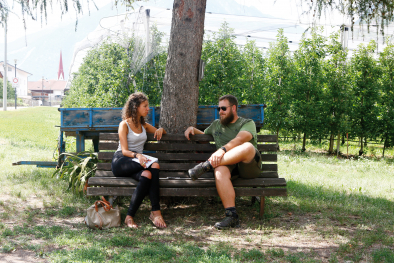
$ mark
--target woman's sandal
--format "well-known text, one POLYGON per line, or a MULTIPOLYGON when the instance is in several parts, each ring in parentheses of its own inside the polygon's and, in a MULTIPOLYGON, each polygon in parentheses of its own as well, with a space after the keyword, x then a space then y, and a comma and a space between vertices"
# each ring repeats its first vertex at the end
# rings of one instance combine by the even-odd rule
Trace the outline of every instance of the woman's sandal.
POLYGON ((163 218, 162 215, 158 215, 154 216, 153 213, 150 213, 149 219, 152 221, 153 225, 154 225, 158 228, 165 228, 167 227, 163 218), (157 220, 161 220, 164 224, 164 226, 162 227, 158 224, 157 220))
POLYGON ((125 220, 125 225, 126 223, 127 227, 136 229, 137 227, 138 229, 138 225, 136 224, 131 216, 127 216, 125 220))

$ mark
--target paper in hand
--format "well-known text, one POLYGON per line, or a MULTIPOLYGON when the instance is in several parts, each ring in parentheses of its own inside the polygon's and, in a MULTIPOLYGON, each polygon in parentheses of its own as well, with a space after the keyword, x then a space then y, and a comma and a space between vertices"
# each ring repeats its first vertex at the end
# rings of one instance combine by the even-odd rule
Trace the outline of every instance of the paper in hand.
MULTIPOLYGON (((146 168, 150 167, 153 163, 158 161, 158 158, 157 158, 143 154, 142 155, 147 158, 146 167, 146 168)), ((138 158, 133 158, 132 160, 140 164, 140 162, 138 158)))

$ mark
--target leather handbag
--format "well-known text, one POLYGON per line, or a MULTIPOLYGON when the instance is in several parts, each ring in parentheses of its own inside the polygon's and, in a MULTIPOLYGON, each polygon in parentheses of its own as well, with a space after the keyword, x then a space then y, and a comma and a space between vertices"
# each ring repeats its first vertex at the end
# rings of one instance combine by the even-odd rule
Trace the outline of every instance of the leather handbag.
POLYGON ((85 218, 85 224, 93 229, 101 229, 99 230, 106 229, 112 227, 119 227, 121 223, 121 218, 120 211, 118 207, 113 208, 111 204, 102 196, 102 200, 98 200, 92 206, 87 209, 87 215, 85 218))

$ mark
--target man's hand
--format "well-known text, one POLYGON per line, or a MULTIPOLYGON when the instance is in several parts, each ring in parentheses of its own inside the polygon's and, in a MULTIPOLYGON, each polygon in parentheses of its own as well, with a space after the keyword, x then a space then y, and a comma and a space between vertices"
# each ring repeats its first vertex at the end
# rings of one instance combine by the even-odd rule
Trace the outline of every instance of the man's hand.
POLYGON ((225 153, 225 151, 221 149, 219 149, 215 152, 214 152, 208 160, 211 164, 213 168, 215 168, 219 166, 222 159, 225 153))
POLYGON ((189 140, 190 140, 189 136, 190 134, 194 135, 194 127, 190 126, 192 127, 188 127, 184 133, 185 137, 189 140))

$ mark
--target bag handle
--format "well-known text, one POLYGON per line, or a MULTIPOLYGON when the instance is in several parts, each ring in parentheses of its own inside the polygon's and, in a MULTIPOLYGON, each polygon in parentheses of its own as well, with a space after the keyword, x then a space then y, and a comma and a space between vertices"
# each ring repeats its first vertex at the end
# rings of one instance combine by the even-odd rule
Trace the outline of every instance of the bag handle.
POLYGON ((109 202, 103 197, 102 196, 102 201, 99 200, 94 202, 96 212, 98 212, 98 206, 99 204, 103 207, 105 211, 109 211, 113 208, 109 202))

